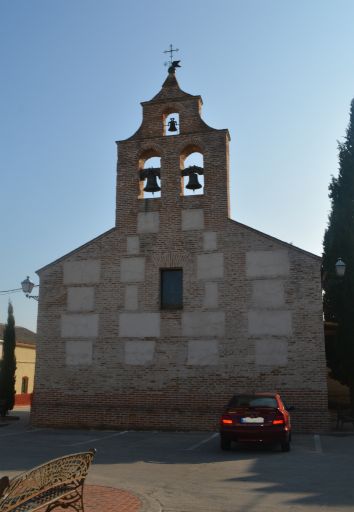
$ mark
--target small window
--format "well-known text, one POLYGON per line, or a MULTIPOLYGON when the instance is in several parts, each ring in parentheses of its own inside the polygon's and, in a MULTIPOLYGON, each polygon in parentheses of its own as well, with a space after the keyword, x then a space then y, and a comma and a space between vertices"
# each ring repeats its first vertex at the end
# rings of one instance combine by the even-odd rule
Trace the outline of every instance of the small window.
POLYGON ((28 392, 28 381, 29 381, 28 377, 24 377, 22 378, 21 389, 21 394, 27 394, 28 392))
POLYGON ((160 288, 161 294, 161 309, 183 309, 183 273, 182 269, 161 269, 161 284, 160 288))

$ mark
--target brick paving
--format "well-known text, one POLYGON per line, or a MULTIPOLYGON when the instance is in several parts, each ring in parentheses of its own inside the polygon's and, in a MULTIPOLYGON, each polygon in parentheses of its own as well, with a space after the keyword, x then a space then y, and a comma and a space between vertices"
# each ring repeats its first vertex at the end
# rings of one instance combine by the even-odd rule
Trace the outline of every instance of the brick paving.
POLYGON ((142 501, 137 496, 130 492, 122 489, 117 489, 110 487, 94 485, 85 485, 84 490, 84 496, 85 512, 98 512, 102 511, 107 512, 138 512, 142 510, 142 501))
MULTIPOLYGON (((142 511, 143 503, 137 496, 130 492, 122 489, 117 489, 110 487, 94 485, 84 485, 84 500, 85 512, 138 512, 142 511)), ((61 507, 56 510, 68 510, 61 507)))

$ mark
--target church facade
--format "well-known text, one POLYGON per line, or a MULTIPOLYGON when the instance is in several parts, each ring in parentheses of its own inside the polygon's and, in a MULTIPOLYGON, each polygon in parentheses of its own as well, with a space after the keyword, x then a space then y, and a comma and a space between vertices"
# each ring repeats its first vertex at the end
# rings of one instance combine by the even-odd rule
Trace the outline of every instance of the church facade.
POLYGON ((184 93, 179 86, 172 68, 160 92, 151 100, 143 103, 143 121, 135 135, 118 143, 116 226, 107 232, 39 270, 40 284, 36 377, 31 419, 33 425, 134 429, 215 430, 221 410, 232 395, 241 392, 278 391, 287 403, 296 406, 292 417, 295 429, 311 431, 326 429, 328 425, 326 368, 324 346, 320 274, 321 259, 316 256, 230 219, 229 212, 229 132, 211 128, 201 118, 202 97, 184 93))

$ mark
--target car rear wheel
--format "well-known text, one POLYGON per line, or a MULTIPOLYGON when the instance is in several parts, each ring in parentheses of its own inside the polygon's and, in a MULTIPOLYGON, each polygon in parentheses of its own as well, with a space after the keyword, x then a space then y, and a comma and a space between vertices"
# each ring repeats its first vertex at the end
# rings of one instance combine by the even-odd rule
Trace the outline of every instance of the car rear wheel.
POLYGON ((231 449, 231 443, 230 439, 226 438, 225 437, 221 435, 220 438, 220 445, 221 449, 227 451, 231 449))

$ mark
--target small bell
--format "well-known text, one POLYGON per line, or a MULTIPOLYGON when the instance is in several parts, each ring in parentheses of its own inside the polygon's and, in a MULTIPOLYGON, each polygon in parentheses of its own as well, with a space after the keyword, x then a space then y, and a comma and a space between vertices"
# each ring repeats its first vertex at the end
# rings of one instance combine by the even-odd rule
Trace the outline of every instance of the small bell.
POLYGON ((161 189, 158 184, 156 175, 152 173, 149 173, 147 177, 147 181, 145 186, 144 189, 145 192, 149 192, 153 194, 156 192, 160 191, 161 189))
POLYGON ((177 126, 177 121, 176 123, 175 118, 171 118, 169 122, 168 123, 168 131, 171 132, 176 132, 178 131, 177 126))
POLYGON ((186 186, 187 189, 195 191, 197 189, 203 188, 201 187, 203 186, 199 183, 198 178, 198 174, 193 172, 192 171, 189 175, 189 180, 187 185, 186 186))

